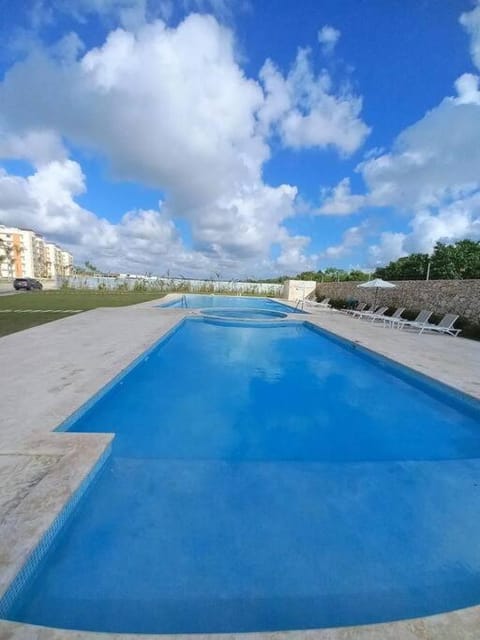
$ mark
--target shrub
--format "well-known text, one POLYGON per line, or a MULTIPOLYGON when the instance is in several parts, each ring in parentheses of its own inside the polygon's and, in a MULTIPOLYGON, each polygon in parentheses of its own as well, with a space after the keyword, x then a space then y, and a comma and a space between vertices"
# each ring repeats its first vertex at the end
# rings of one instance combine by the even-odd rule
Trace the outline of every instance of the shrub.
POLYGON ((474 323, 463 317, 460 317, 456 322, 454 327, 461 330, 460 336, 467 338, 476 340, 480 340, 480 324, 474 323))
POLYGON ((144 292, 148 291, 149 287, 148 287, 146 282, 142 280, 136 280, 133 287, 133 291, 136 292, 144 292))
POLYGON ((347 300, 343 298, 333 298, 335 299, 330 299, 330 305, 335 309, 343 309, 347 308, 347 300))

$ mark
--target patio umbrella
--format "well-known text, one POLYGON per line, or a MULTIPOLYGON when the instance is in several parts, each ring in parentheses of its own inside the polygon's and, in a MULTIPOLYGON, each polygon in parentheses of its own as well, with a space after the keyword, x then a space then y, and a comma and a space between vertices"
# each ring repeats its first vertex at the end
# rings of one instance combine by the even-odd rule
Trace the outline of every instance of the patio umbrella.
POLYGON ((378 293, 378 289, 389 288, 394 288, 396 285, 378 278, 362 283, 356 287, 363 288, 375 288, 375 293, 374 306, 375 308, 378 293))

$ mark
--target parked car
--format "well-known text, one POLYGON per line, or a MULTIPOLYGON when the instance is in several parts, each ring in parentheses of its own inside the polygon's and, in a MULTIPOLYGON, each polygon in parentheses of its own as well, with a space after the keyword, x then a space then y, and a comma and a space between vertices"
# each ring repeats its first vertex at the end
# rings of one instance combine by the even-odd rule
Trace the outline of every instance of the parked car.
POLYGON ((13 285, 16 290, 36 290, 34 289, 40 290, 44 287, 38 280, 31 278, 15 278, 13 285))

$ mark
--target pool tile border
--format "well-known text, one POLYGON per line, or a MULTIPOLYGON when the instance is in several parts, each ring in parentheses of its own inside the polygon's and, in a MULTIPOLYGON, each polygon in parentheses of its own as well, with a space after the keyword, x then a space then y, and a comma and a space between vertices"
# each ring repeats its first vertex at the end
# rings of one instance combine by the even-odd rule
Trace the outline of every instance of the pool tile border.
MULTIPOLYGON (((261 632, 244 634, 197 634, 193 636, 188 634, 173 635, 159 634, 150 635, 136 634, 119 634, 75 631, 44 627, 0 620, 0 638, 12 640, 61 640, 69 638, 75 640, 129 639, 144 638, 163 640, 263 640, 345 640, 419 640, 480 640, 480 605, 468 608, 442 613, 428 617, 355 627, 342 627, 326 629, 313 629, 302 631, 261 632)), ((307 319, 291 316, 288 320, 280 324, 308 324, 313 329, 337 341, 347 348, 357 349, 362 351, 386 366, 393 366, 397 373, 403 369, 407 375, 422 379, 440 389, 461 398, 478 402, 474 396, 394 359, 362 344, 351 338, 340 335, 307 319)), ((148 349, 144 351, 53 431, 68 429, 67 423, 77 418, 79 414, 86 410, 163 341, 180 328, 187 318, 203 320, 186 315, 167 331, 148 349)), ((94 473, 91 483, 103 465, 94 472, 101 459, 105 457, 104 462, 109 458, 106 450, 89 473, 87 477, 94 473)), ((81 494, 72 506, 72 511, 90 484, 86 477, 81 484, 87 483, 81 494)), ((56 520, 60 520, 66 507, 73 502, 73 494, 65 504, 56 520)), ((20 574, 19 573, 0 600, 2 602, 20 574)), ((78 487, 74 495, 82 488, 78 487)))
POLYGON ((67 501, 34 548, 20 570, 0 598, 0 618, 6 617, 10 611, 15 600, 30 582, 46 557, 56 537, 71 517, 80 501, 98 476, 111 454, 112 446, 109 444, 74 492, 67 501))

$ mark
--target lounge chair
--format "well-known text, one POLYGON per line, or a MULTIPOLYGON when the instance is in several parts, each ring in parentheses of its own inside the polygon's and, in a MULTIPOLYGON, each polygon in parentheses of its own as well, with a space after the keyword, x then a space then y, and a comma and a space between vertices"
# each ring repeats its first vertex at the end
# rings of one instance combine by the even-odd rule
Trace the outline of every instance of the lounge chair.
POLYGON ((419 332, 420 334, 426 331, 430 331, 444 333, 456 337, 462 331, 459 329, 454 329, 453 326, 459 316, 454 314, 448 313, 442 318, 438 324, 426 323, 422 326, 419 332))
POLYGON ((367 318, 371 318, 378 313, 383 313, 389 308, 387 307, 382 307, 384 308, 378 307, 378 308, 372 305, 369 309, 365 309, 364 311, 358 311, 356 310, 352 313, 353 317, 362 318, 362 319, 367 318))
POLYGON ((380 315, 374 314, 374 317, 372 317, 372 322, 377 322, 375 321, 380 320, 384 322, 384 324, 393 319, 393 320, 400 319, 398 320, 403 320, 401 316, 402 316, 403 311, 406 311, 405 310, 404 306, 403 308, 397 308, 394 313, 390 316, 388 316, 384 314, 380 315))
POLYGON ((373 321, 374 318, 378 316, 379 317, 383 316, 383 315, 388 308, 389 307, 380 307, 375 310, 361 312, 354 316, 361 319, 373 321))
POLYGON ((325 298, 325 299, 320 302, 319 302, 312 300, 305 300, 305 304, 308 306, 319 308, 331 308, 331 305, 328 303, 330 302, 330 298, 325 298))
POLYGON ((354 308, 356 309, 341 309, 342 312, 345 313, 351 314, 361 312, 365 310, 366 310, 367 304, 368 303, 360 303, 354 308))
POLYGON ((425 310, 421 310, 417 316, 413 321, 409 321, 401 318, 395 318, 397 319, 390 318, 390 322, 392 326, 403 329, 404 327, 411 328, 417 328, 419 329, 427 323, 433 312, 425 310))

